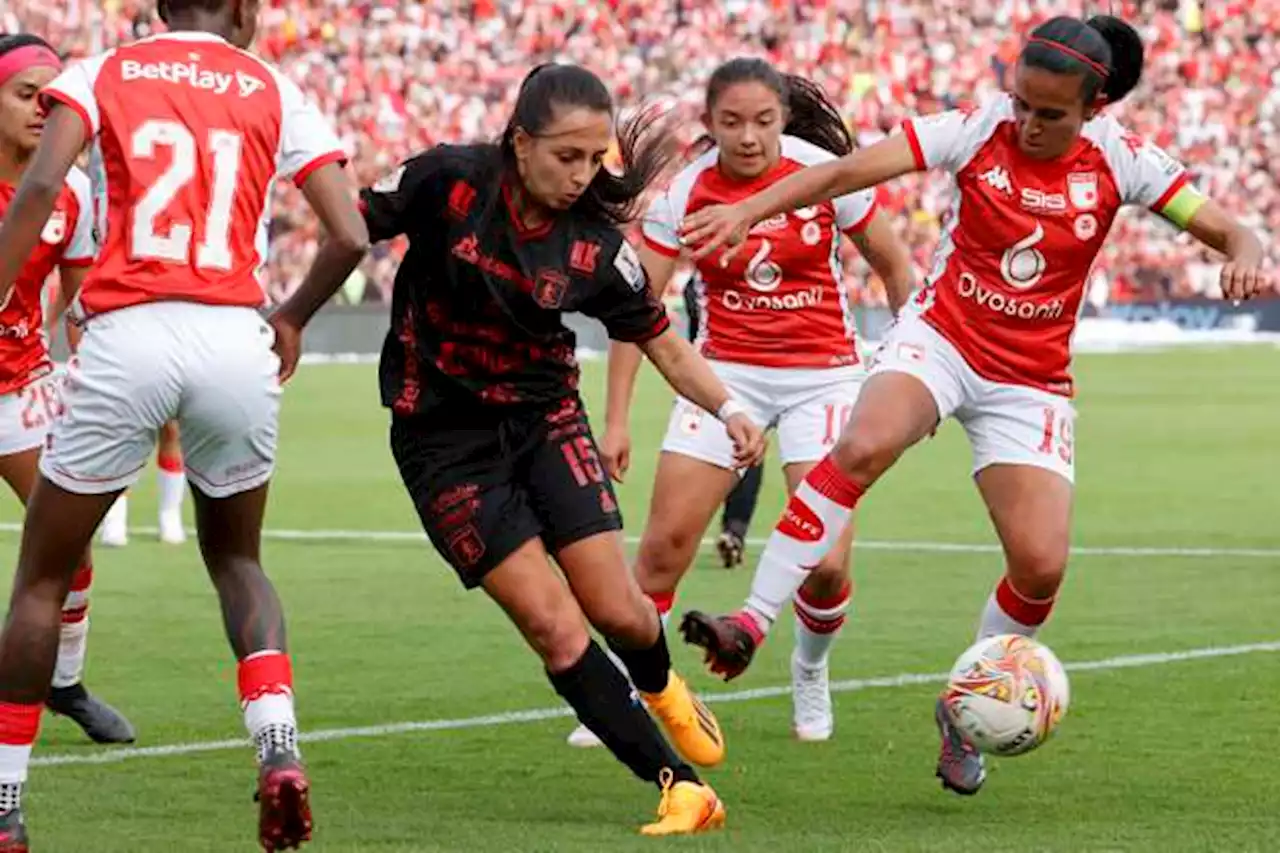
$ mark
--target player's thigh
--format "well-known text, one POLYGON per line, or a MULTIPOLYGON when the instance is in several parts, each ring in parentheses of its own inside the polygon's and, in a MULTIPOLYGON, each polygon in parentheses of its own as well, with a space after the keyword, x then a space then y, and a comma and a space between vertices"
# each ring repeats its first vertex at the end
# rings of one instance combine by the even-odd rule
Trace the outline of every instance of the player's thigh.
POLYGON ((587 648, 589 637, 582 613, 569 589, 550 564, 547 554, 540 540, 528 539, 485 573, 480 582, 487 594, 502 607, 530 646, 552 672, 564 671, 578 661, 587 648))
POLYGON ((183 355, 183 396, 177 419, 184 462, 192 485, 210 498, 221 498, 256 489, 269 481, 275 465, 281 390, 278 379, 279 359, 272 350, 273 334, 269 325, 253 310, 235 307, 185 305, 176 319, 189 343, 183 355))
POLYGON ((940 422, 950 416, 968 396, 963 361, 953 347, 917 317, 910 317, 895 326, 871 361, 867 378, 860 389, 856 403, 834 451, 845 468, 869 484, 890 467, 905 450, 934 432, 940 422))
POLYGON ((1073 501, 1074 457, 1073 436, 1075 413, 1069 400, 1042 392, 1014 386, 995 386, 971 407, 958 414, 973 447, 975 477, 1007 555, 1009 570, 1032 587, 1044 584, 1053 585, 1065 569, 1068 554, 1073 501))
POLYGON ((180 331, 170 323, 171 312, 163 306, 141 305, 92 317, 88 322, 77 353, 68 363, 62 388, 62 406, 53 423, 41 463, 41 472, 50 480, 71 493, 102 494, 119 491, 133 485, 154 447, 159 428, 176 414, 183 397, 183 368, 184 342, 180 331))
POLYGON ((515 483, 511 460, 504 455, 496 430, 457 430, 440 426, 426 418, 396 418, 391 426, 391 448, 399 473, 427 535, 440 556, 453 568, 466 589, 480 586, 486 575, 527 543, 540 537, 542 529, 530 506, 525 491, 515 483))

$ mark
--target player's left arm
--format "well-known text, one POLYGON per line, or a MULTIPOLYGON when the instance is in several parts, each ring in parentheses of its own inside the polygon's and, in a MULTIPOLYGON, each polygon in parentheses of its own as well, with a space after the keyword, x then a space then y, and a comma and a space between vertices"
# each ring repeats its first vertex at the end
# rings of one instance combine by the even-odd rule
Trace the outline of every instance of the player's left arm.
POLYGON ((884 285, 889 306, 895 317, 909 299, 911 288, 911 273, 912 269, 910 252, 904 242, 898 238, 887 214, 878 206, 863 229, 846 233, 884 285))
POLYGON ((41 231, 52 213, 70 170, 86 141, 87 129, 80 114, 70 107, 58 102, 51 107, 37 150, 26 170, 0 227, 0 303, 7 298, 24 264, 38 242, 41 231))
POLYGON ((1265 255, 1258 237, 1216 203, 1202 194, 1190 181, 1185 166, 1153 144, 1127 133, 1121 140, 1123 144, 1112 143, 1111 148, 1122 186, 1123 202, 1144 205, 1177 227, 1188 232, 1203 244, 1224 254, 1227 259, 1220 276, 1223 297, 1234 300, 1244 300, 1275 288, 1271 273, 1262 269, 1265 255))
POLYGON ((1255 233, 1229 214, 1213 200, 1200 196, 1200 201, 1184 224, 1165 214, 1174 224, 1178 224, 1203 244, 1225 255, 1227 260, 1220 274, 1220 282, 1224 298, 1235 300, 1246 300, 1258 295, 1273 292, 1277 287, 1272 273, 1263 269, 1265 254, 1261 242, 1255 233))

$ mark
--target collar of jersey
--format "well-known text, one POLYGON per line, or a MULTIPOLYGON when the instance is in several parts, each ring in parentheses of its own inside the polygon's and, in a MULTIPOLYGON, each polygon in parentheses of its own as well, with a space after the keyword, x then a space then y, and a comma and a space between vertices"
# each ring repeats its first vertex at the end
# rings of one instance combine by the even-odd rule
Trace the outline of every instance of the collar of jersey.
POLYGON ((216 34, 202 31, 184 30, 179 30, 155 34, 148 40, 169 40, 189 42, 206 42, 225 43, 226 39, 216 34))

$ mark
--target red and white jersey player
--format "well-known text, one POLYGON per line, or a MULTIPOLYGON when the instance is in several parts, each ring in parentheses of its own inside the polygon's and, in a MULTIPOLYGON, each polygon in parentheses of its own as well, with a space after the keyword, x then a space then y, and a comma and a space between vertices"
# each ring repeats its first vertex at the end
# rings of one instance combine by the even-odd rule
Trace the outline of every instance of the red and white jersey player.
POLYGON ((73 310, 86 320, 85 333, 67 384, 67 414, 57 421, 41 471, 61 487, 78 492, 111 492, 131 485, 152 449, 156 432, 170 418, 179 418, 187 471, 194 485, 211 498, 226 497, 265 484, 274 466, 279 390, 271 330, 258 313, 266 298, 258 274, 266 259, 268 207, 275 178, 291 178, 300 186, 320 167, 346 159, 334 132, 295 84, 270 65, 214 34, 186 31, 163 34, 116 48, 69 68, 44 90, 45 99, 63 103, 79 113, 89 142, 101 247, 98 262, 87 278, 73 310))

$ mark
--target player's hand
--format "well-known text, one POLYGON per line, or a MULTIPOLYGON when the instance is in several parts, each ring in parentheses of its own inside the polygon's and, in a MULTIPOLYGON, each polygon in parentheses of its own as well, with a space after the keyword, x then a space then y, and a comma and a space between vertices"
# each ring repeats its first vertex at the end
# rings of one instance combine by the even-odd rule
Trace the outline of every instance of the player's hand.
POLYGON ((746 239, 750 227, 755 224, 741 203, 730 205, 714 205, 702 208, 685 218, 681 227, 681 243, 692 249, 692 256, 695 260, 704 258, 721 246, 727 247, 720 258, 720 265, 724 267, 737 252, 746 239))
POLYGON ((631 451, 631 438, 627 427, 607 427, 600 442, 600 454, 603 466, 610 478, 618 483, 622 483, 629 468, 631 451))
POLYGON ((273 314, 267 319, 275 332, 275 339, 272 347, 280 359, 279 376, 279 381, 283 384, 289 380, 296 370, 300 358, 302 330, 298 325, 278 314, 273 314))
POLYGON ((1276 284, 1274 277, 1270 272, 1263 270, 1259 263, 1247 263, 1227 262, 1222 269, 1220 276, 1220 285, 1224 298, 1239 302, 1258 295, 1274 291, 1276 284))
POLYGON ((763 460, 767 447, 767 443, 764 432, 745 413, 737 413, 728 418, 725 424, 726 430, 734 445, 734 468, 745 469, 755 466, 763 460))

